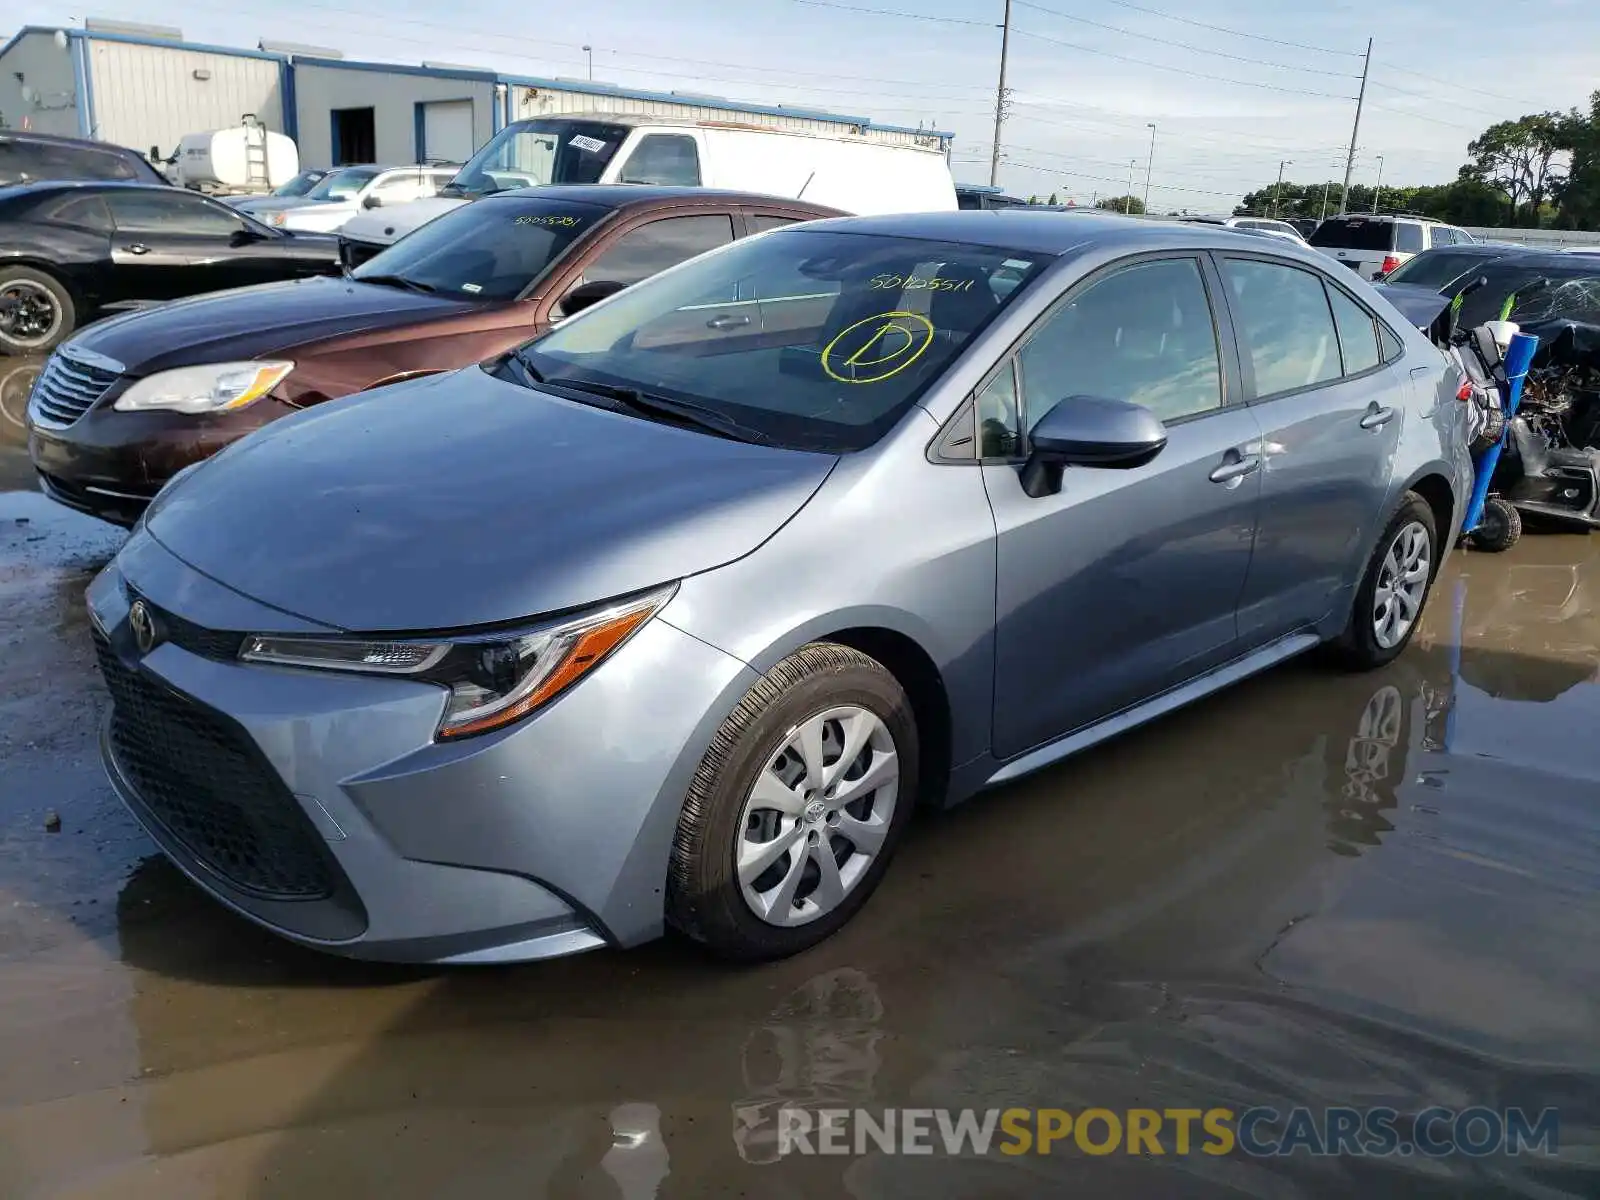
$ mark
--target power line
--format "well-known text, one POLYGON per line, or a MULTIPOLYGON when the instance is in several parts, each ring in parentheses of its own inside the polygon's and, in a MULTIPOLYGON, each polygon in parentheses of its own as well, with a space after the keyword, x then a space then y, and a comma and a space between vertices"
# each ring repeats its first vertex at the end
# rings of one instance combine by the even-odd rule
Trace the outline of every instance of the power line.
POLYGON ((1362 58, 1362 53, 1317 46, 1274 38, 1263 35, 1247 32, 1155 10, 1122 0, 1104 0, 1108 3, 1144 14, 1228 35, 1306 51, 1362 58))
POLYGON ((1392 73, 1410 76, 1451 89, 1531 107, 1542 111, 1540 102, 1505 95, 1488 91, 1475 85, 1469 87, 1461 84, 1415 71, 1408 68, 1401 68, 1392 64, 1380 62, 1375 64, 1392 73))
POLYGON ((1429 122, 1441 126, 1475 134, 1482 133, 1479 129, 1441 120, 1410 110, 1393 108, 1377 105, 1370 105, 1370 107, 1383 112, 1429 122))
MULTIPOLYGON (((1390 91, 1415 98, 1437 102, 1441 102, 1436 97, 1387 83, 1381 80, 1373 79, 1372 84, 1390 91)), ((1452 108, 1467 112, 1473 112, 1501 120, 1506 119, 1502 112, 1482 109, 1450 101, 1452 108)))
POLYGON ((1149 34, 1145 34, 1066 13, 1024 0, 1014 0, 1017 6, 1114 33, 1181 49, 1193 53, 1204 54, 1250 64, 1291 71, 1354 79, 1358 77, 1347 72, 1315 68, 1264 60, 1217 50, 1204 49, 1186 43, 1149 34))
POLYGON ((816 7, 821 7, 870 15, 894 17, 936 23, 970 26, 985 28, 999 28, 999 23, 963 18, 928 15, 911 12, 879 9, 836 2, 836 0, 792 0, 793 3, 816 7))
MULTIPOLYGON (((1160 70, 1211 81, 1263 89, 1281 93, 1344 101, 1354 101, 1354 97, 1336 94, 1309 91, 1260 82, 1241 80, 1170 66, 1109 51, 1095 49, 1090 47, 1018 28, 1013 31, 1027 37, 1083 52, 1160 70)), ((813 2, 813 0, 796 0, 796 2, 813 2)))

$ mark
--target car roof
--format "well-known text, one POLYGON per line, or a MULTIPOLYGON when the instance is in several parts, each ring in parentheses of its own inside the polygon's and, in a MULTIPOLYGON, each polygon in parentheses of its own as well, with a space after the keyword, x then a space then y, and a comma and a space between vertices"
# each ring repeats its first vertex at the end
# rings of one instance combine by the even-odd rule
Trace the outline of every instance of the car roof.
POLYGON ((592 205, 609 208, 674 201, 721 201, 745 205, 779 206, 835 215, 839 210, 792 198, 748 192, 697 187, 641 184, 560 184, 506 190, 483 197, 478 203, 496 203, 511 200, 545 200, 592 205))
POLYGON ((142 157, 136 151, 120 145, 90 139, 25 130, 8 128, 0 130, 0 141, 22 141, 99 151, 122 156, 142 157))
MULTIPOLYGON (((47 179, 29 181, 0 188, 0 197, 8 198, 16 194, 89 189, 101 189, 158 191, 164 193, 175 191, 188 191, 169 184, 146 180, 56 180, 47 179)), ((204 195, 198 192, 189 193, 198 196, 204 195)))
MULTIPOLYGON (((838 218, 806 226, 843 232, 923 239, 1056 255, 1091 247, 1142 249, 1238 249, 1247 242, 1253 253, 1274 253, 1308 262, 1306 253, 1293 242, 1227 226, 1169 220, 1155 220, 1081 209, 1068 213, 1009 208, 1005 210, 966 210, 932 213, 838 218)), ((1324 266, 1325 258, 1313 254, 1309 260, 1324 266)))

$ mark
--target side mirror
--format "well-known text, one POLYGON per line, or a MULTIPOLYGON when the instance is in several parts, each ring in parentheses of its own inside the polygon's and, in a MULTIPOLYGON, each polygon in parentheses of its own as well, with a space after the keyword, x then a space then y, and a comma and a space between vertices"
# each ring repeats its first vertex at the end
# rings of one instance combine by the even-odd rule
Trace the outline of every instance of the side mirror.
POLYGON ((1022 469, 1021 481, 1025 494, 1035 498, 1057 493, 1061 486, 1063 467, 1070 466, 1119 469, 1137 468, 1153 460, 1167 444, 1167 432, 1155 414, 1142 406, 1129 402, 1076 394, 1059 402, 1035 426, 1029 438, 1029 455, 1022 469))
POLYGON ((563 315, 571 316, 624 289, 625 285, 619 281, 609 280, 596 280, 581 284, 570 291, 562 298, 560 307, 563 315))
POLYGON ((374 194, 369 194, 362 202, 362 207, 366 209, 372 209, 382 207, 383 203, 382 198, 374 194))
POLYGON ((263 239, 263 235, 249 228, 241 228, 236 230, 230 235, 229 244, 234 247, 241 247, 255 243, 263 239))

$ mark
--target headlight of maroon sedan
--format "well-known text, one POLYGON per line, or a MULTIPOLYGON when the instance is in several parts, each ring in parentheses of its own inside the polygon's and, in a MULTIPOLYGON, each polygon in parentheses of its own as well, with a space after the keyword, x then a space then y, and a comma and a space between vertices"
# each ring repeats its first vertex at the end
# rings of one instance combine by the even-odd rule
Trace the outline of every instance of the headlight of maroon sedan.
POLYGON ((191 414, 222 412, 242 409, 265 395, 292 371, 295 364, 289 361, 259 361, 206 364, 161 372, 136 382, 116 400, 113 407, 119 411, 163 410, 191 414))

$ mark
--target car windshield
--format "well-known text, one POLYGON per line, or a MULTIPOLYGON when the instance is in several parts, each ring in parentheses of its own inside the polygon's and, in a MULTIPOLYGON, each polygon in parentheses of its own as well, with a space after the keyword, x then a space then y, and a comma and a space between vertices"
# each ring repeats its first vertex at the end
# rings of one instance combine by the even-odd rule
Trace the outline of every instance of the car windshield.
POLYGON ((369 168, 346 168, 335 171, 310 188, 305 194, 305 198, 312 200, 339 201, 354 199, 363 187, 379 175, 379 168, 369 168))
POLYGON ((538 185, 596 183, 630 131, 627 126, 591 121, 544 119, 510 124, 474 154, 444 189, 445 195, 474 195, 538 185))
POLYGON ((1392 221, 1367 219, 1362 217, 1334 217, 1323 221, 1309 239, 1311 245, 1318 247, 1353 250, 1389 252, 1394 246, 1395 226, 1392 221))
POLYGON ((838 231, 793 229, 732 244, 652 278, 564 323, 520 353, 548 382, 634 389, 713 410, 776 445, 835 453, 860 450, 880 439, 986 326, 1046 268, 1051 256, 990 247, 838 231))
POLYGON ((1485 266, 1494 260, 1494 256, 1448 251, 1431 251, 1419 255, 1403 264, 1384 279, 1385 283, 1401 283, 1440 289, 1475 266, 1485 266))
POLYGON ((1489 265, 1480 272, 1469 272, 1461 278, 1467 285, 1481 277, 1487 280, 1486 284, 1469 293, 1462 299, 1456 320, 1459 327, 1468 328, 1499 318, 1509 298, 1511 304, 1509 319, 1521 323, 1557 319, 1568 319, 1600 324, 1600 265, 1543 266, 1517 262, 1500 261, 1489 265))
POLYGON ((271 194, 278 197, 297 197, 305 195, 317 184, 327 176, 329 172, 319 171, 304 171, 286 183, 273 190, 271 194))
POLYGON ((508 301, 518 297, 559 259, 574 241, 612 211, 600 206, 537 199, 531 194, 458 207, 426 224, 352 271, 353 279, 380 280, 465 299, 508 301))

